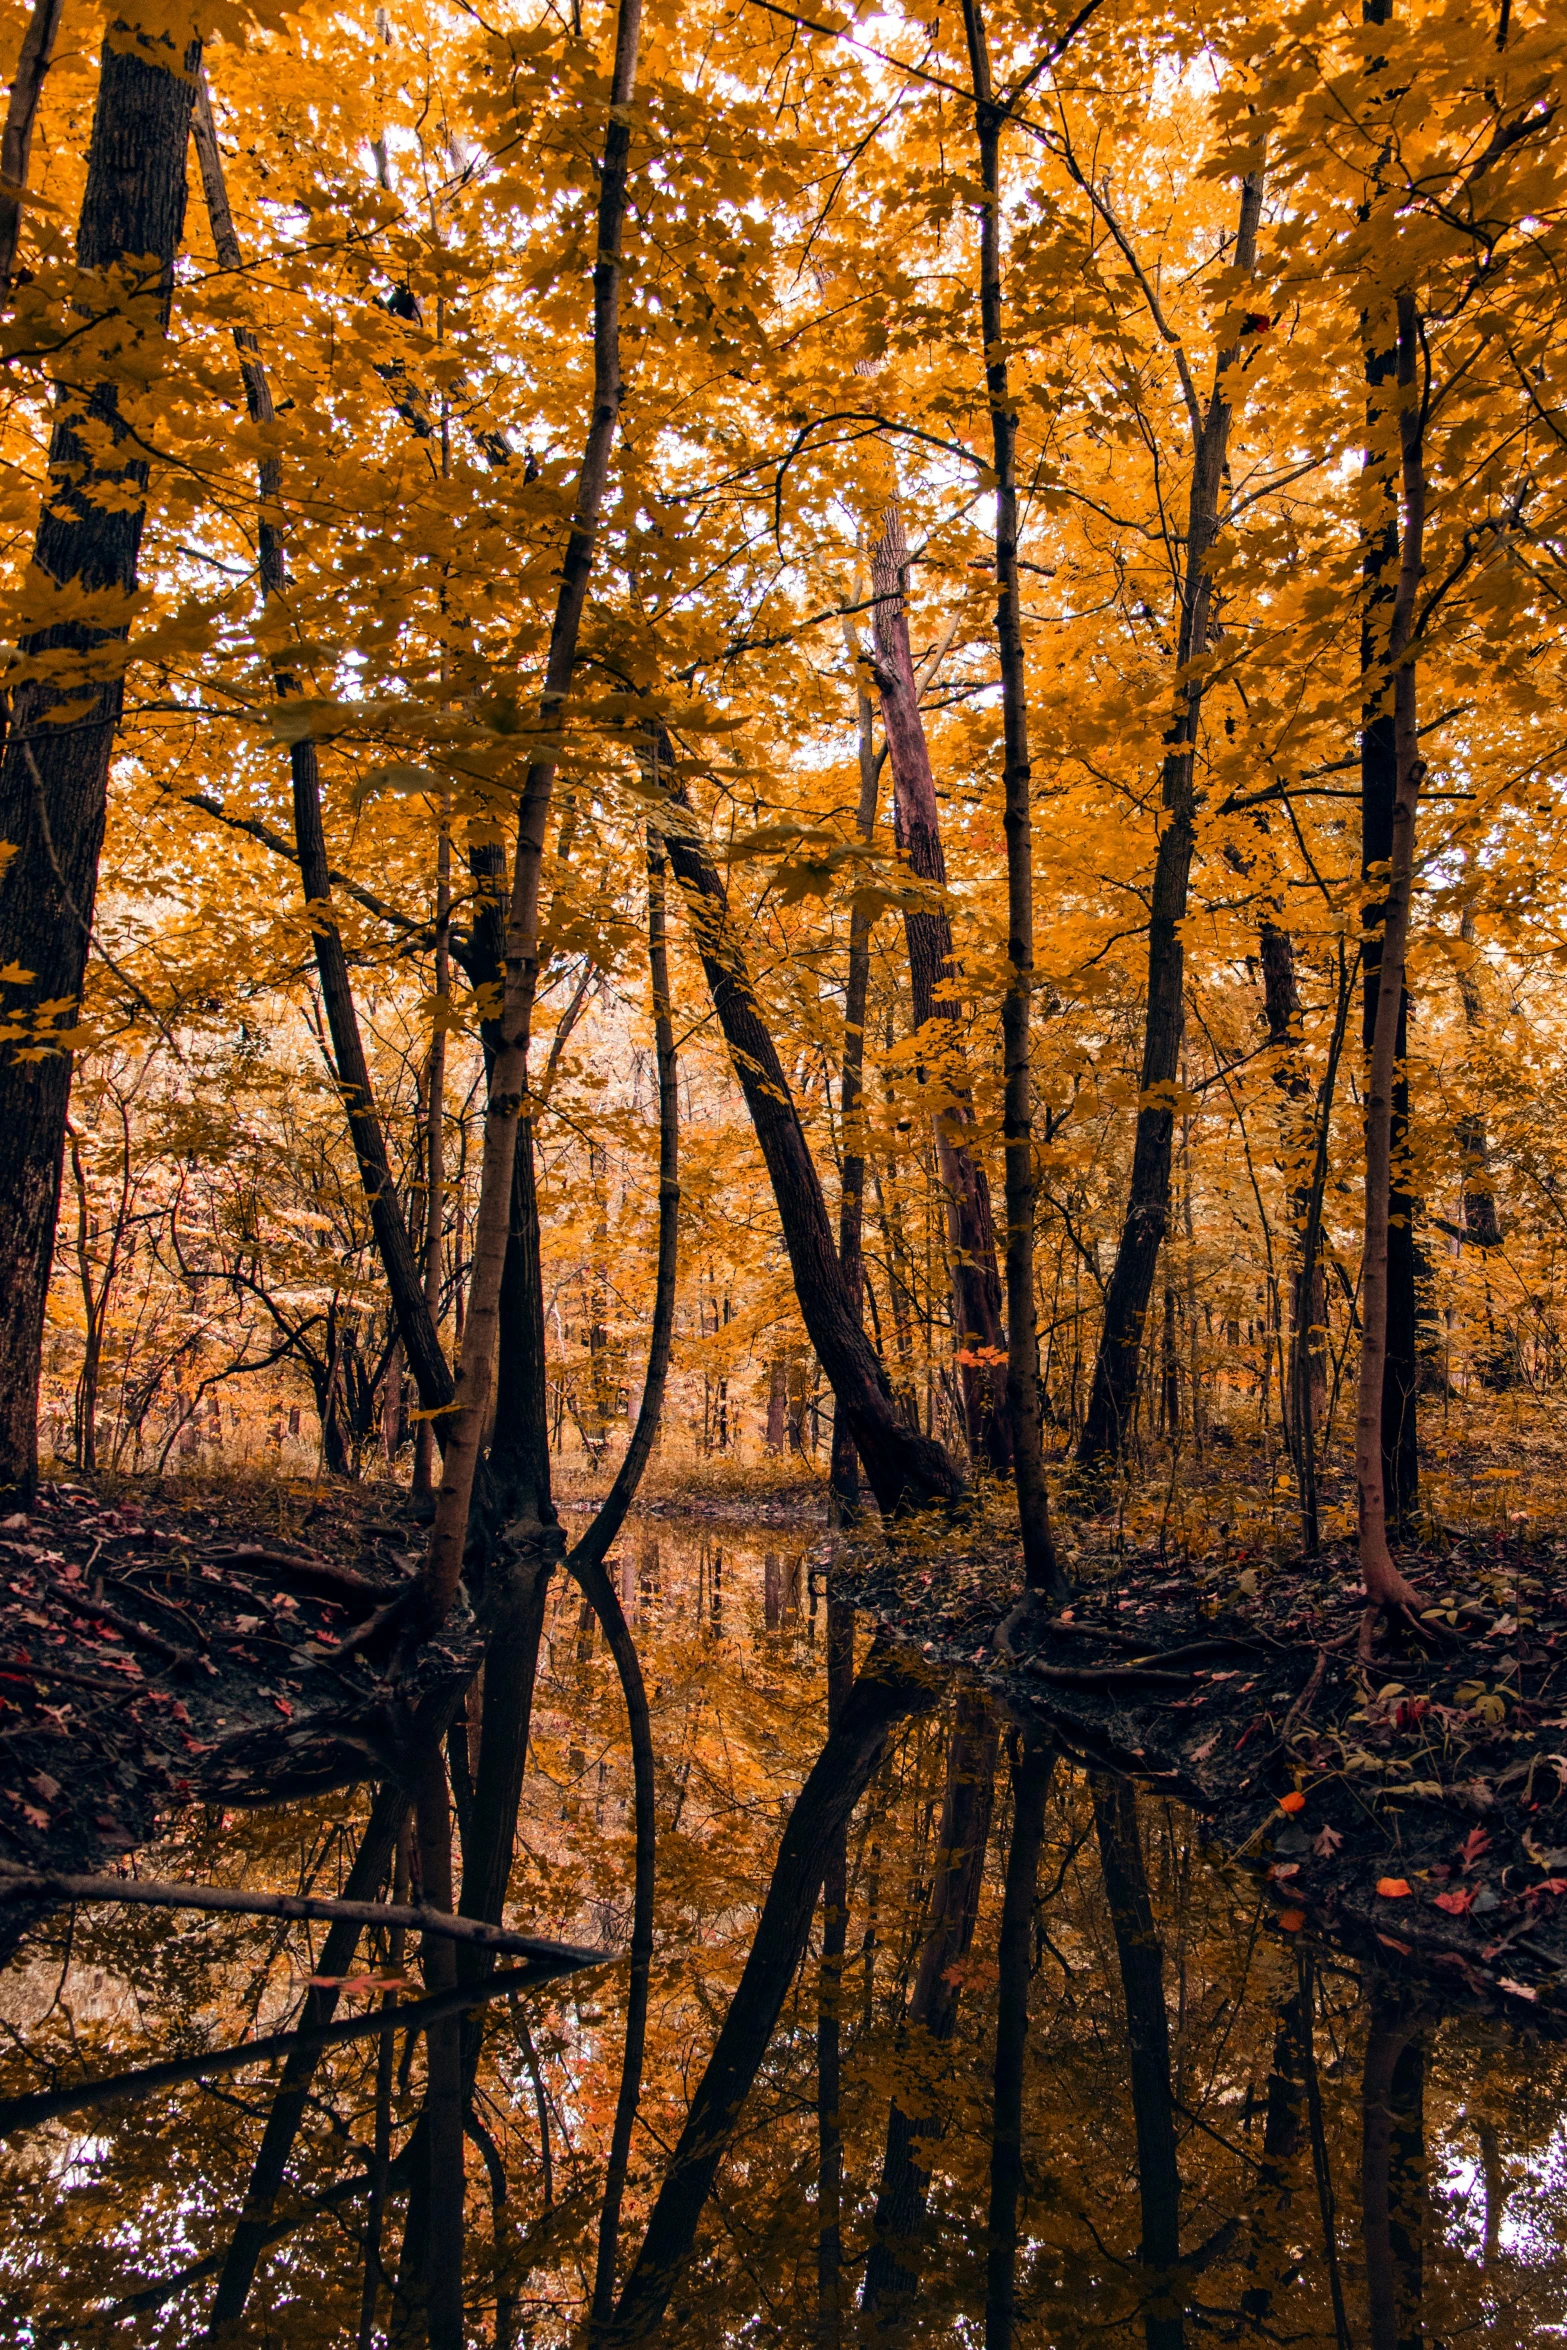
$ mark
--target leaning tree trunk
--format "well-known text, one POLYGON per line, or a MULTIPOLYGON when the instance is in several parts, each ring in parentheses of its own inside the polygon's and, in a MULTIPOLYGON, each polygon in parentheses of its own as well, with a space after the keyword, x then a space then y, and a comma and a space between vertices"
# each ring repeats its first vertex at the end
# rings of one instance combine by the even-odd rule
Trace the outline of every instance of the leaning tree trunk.
POLYGON ((136 589, 149 467, 120 404, 123 384, 139 398, 167 331, 186 200, 186 155, 199 42, 180 55, 168 39, 140 33, 104 44, 77 243, 79 270, 102 273, 103 328, 85 331, 62 351, 59 400, 28 589, 37 625, 23 635, 0 776, 0 838, 16 848, 0 876, 0 964, 27 974, 0 1017, 0 1198, 0 1490, 29 1501, 36 1484, 39 1359, 62 1171, 72 1054, 92 929, 111 757, 122 711, 130 601, 136 589), (49 620, 55 603, 84 604, 90 617, 49 620), (50 724, 50 712, 66 699, 80 705, 68 723, 50 724), (121 353, 117 375, 97 353, 105 343, 121 353))
MULTIPOLYGON (((945 1197, 961 1388, 970 1455, 1004 1476, 1012 1466, 1001 1292, 989 1184, 972 1144, 976 1120, 967 1066, 950 921, 943 906, 908 905, 904 917, 915 1029, 928 1038, 949 1103, 934 1120, 938 1168, 945 1197)), ((937 800, 910 645, 906 601, 907 548, 896 497, 890 500, 872 556, 876 677, 893 780, 896 846, 916 878, 944 893, 947 879, 937 800)))
MULTIPOLYGON (((453 1380, 440 1343, 422 1272, 392 1178, 382 1123, 378 1115, 342 941, 331 905, 331 877, 323 826, 318 749, 307 734, 289 747, 296 851, 339 1089, 395 1319, 424 1412, 444 1413, 454 1398, 453 1380)), ((240 273, 245 265, 230 208, 204 71, 194 101, 195 144, 217 260, 226 271, 240 273)), ((260 462, 260 579, 264 600, 274 604, 286 587, 284 538, 278 519, 282 467, 274 455, 260 462)), ((235 330, 248 413, 261 426, 274 423, 274 401, 256 340, 246 328, 235 330)), ((276 690, 284 700, 297 693, 297 681, 280 666, 275 673, 276 690)))
POLYGON ((37 0, 22 43, 0 142, 0 292, 9 287, 13 272, 29 166, 32 138, 42 88, 51 60, 64 0, 37 0))
MULTIPOLYGON (((1106 1297, 1103 1325, 1077 1461, 1087 1480, 1101 1480, 1109 1463, 1120 1456, 1130 1429, 1146 1318, 1168 1216, 1173 1129, 1184 1021, 1184 923, 1196 833, 1195 759, 1203 695, 1202 681, 1185 673, 1209 645, 1212 585, 1209 563, 1217 537, 1231 412, 1224 381, 1241 356, 1238 342, 1218 354, 1210 396, 1194 451, 1176 658, 1175 706, 1162 767, 1162 799, 1166 818, 1157 849, 1151 906, 1145 1035, 1129 1200, 1106 1297)), ((1254 268, 1263 179, 1256 173, 1244 181, 1234 258, 1235 269, 1248 273, 1254 268)))
POLYGON ((704 841, 665 775, 660 787, 667 797, 663 826, 670 864, 683 890, 705 975, 771 1182, 803 1320, 851 1433, 878 1504, 886 1515, 961 1496, 964 1481, 942 1446, 907 1427, 898 1411, 887 1378, 865 1334, 839 1258, 819 1180, 791 1090, 759 1006, 729 907, 727 891, 704 841))

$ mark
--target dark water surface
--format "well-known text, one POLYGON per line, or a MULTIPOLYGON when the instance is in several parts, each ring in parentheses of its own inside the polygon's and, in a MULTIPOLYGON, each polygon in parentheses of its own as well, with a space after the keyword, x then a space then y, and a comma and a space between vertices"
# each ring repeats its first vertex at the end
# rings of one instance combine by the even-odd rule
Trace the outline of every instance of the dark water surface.
MULTIPOLYGON (((972 1688, 925 1686, 893 1722, 829 1877, 655 2339, 672 2344, 1038 2344, 1251 2342, 1380 2350, 1553 2341, 1567 2335, 1567 2071, 1560 2048, 1477 2014, 1446 2015, 1390 1948, 1382 1973, 1281 1929, 1246 1873, 1221 1866, 1190 1812, 1063 1763, 972 1688)), ((830 1602, 807 1534, 647 1518, 630 1526, 612 1569, 645 1664, 657 1760, 658 1898, 646 2075, 632 2154, 618 2273, 627 2278, 757 1932, 787 1819, 827 1739, 829 1636, 866 1658, 872 1635, 830 1602)), ((240 2209, 277 2075, 260 2067, 54 2122, 9 2140, 0 2217, 2 2338, 24 2344, 200 2342, 206 2332, 212 2273, 172 2281, 221 2257, 240 2209)), ((468 2153, 467 2339, 550 2346, 584 2338, 629 1979, 623 1962, 486 2010, 468 2153)), ((141 2065, 287 2026, 306 1993, 323 1929, 261 1920, 85 1910, 34 1935, 0 1987, 7 2095, 141 2065)), ((619 1687, 591 1617, 565 1585, 551 1602, 508 1921, 522 1930, 624 1950, 630 1934, 631 1772, 619 1687)), ((276 2215, 303 2220, 268 2248, 233 2342, 346 2345, 411 2339, 395 2293, 407 2196, 394 2173, 376 2248, 364 2185, 376 2152, 378 2034, 323 2058, 276 2215)), ((273 1813, 189 1816, 136 1864, 143 1875, 337 1892, 366 1809, 359 1792, 273 1813)), ((382 2112, 394 2161, 419 2117, 423 2052, 385 2035, 382 2112)), ((378 1937, 360 1970, 418 1974, 378 1937)))

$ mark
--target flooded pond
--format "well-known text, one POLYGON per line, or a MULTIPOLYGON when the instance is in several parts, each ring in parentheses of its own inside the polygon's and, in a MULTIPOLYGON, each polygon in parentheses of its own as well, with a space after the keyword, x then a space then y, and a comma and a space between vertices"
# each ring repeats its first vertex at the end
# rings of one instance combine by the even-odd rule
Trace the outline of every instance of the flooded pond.
MULTIPOLYGON (((1547 2341, 1567 2336, 1567 2064, 1555 2043, 1479 2012, 1445 2013, 1389 1944, 1385 1971, 1284 1929, 1253 1876, 1222 1861, 1187 1809, 1071 1764, 984 1694, 895 1655, 858 1751, 865 1782, 841 1839, 824 1814, 814 1861, 784 1835, 828 1738, 830 1679, 841 1745, 848 1666, 888 1654, 828 1591, 819 1540, 803 1530, 645 1517, 630 1523, 611 1570, 644 1664, 656 1762, 657 1900, 644 2067, 619 2234, 617 2343, 1178 2345, 1210 2340, 1386 2349, 1547 2341), (720 2144, 693 2148, 688 2121, 722 2028, 731 2068, 720 2144), (789 1870, 821 1865, 826 1886, 791 1947, 789 1870), (756 2005, 765 1963, 782 1984, 775 2022, 756 2005)), ((21 2344, 373 2345, 423 2339, 402 2250, 425 2055, 387 2006, 388 2026, 320 2053, 239 2314, 207 2333, 280 2075, 275 2063, 182 2082, 10 2131, 5 2148, 4 2339, 21 2344)), ((472 2036, 463 2333, 474 2344, 561 2346, 586 2339, 630 1979, 623 1958, 487 2002, 472 2036)), ((2 1989, 8 2098, 225 2047, 297 2022, 321 1960, 320 1924, 84 1906, 58 1911, 24 1941, 2 1989)), ((549 1600, 507 1922, 527 1934, 623 1953, 630 1938, 634 1786, 619 1682, 590 1609, 557 1577, 549 1600)), ((142 1876, 339 1894, 369 1807, 361 1789, 267 1812, 187 1812, 134 1864, 142 1876)), ((338 2013, 422 1995, 412 1948, 372 1933, 338 2013)))

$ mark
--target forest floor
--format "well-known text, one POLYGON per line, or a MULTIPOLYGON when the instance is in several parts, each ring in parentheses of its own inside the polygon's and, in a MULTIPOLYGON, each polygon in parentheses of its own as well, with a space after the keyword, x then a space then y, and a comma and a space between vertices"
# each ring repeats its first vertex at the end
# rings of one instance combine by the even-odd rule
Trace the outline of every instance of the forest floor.
MULTIPOLYGON (((1077 1600, 1064 1614, 1017 1625, 1004 1655, 995 1640, 1017 1597, 1018 1568, 1004 1510, 993 1508, 970 1532, 901 1533, 896 1543, 829 1536, 818 1554, 842 1596, 936 1660, 983 1679, 1011 1711, 1043 1717, 1069 1754, 1132 1774, 1204 1815, 1213 1860, 1261 1891, 1269 1929, 1420 1971, 1449 2004, 1483 2006, 1567 2035, 1567 1536, 1500 1509, 1474 1530, 1433 1532, 1403 1560, 1432 1612, 1429 1644, 1407 1637, 1366 1670, 1355 1655, 1363 1603, 1352 1550, 1340 1539, 1314 1560, 1232 1537, 1233 1509, 1206 1551, 1171 1545, 1168 1519, 1150 1508, 1071 1527, 1077 1600)), ((153 1837, 161 1817, 182 1804, 269 1802, 378 1771, 363 1741, 380 1686, 374 1657, 333 1663, 336 1643, 371 1616, 422 1558, 423 1536, 399 1487, 251 1482, 166 1489, 77 1481, 44 1487, 33 1514, 0 1522, 0 1865, 33 1871, 92 1872, 153 1837)), ((823 1541, 820 1488, 784 1480, 653 1494, 647 1515, 793 1527, 823 1541)), ((0 1951, 28 1923, 20 1902, 0 1905, 0 1951)), ((574 1516, 587 1497, 567 1490, 561 1506, 574 1516)))
POLYGON ((1423 1596, 1429 1636, 1378 1644, 1369 1670, 1356 1655, 1365 1601, 1352 1546, 1332 1543, 1316 1559, 1219 1550, 1204 1561, 1097 1522, 1077 1525, 1071 1606, 1007 1622, 1018 1596, 1018 1563, 997 1544, 960 1550, 860 1545, 839 1555, 841 1589, 897 1636, 984 1680, 1013 1714, 1042 1720, 1075 1759, 1127 1772, 1203 1815, 1211 1860, 1257 1886, 1268 1929, 1422 1975, 1445 2005, 1481 2007, 1564 2037, 1567 2033, 1567 1539, 1502 1523, 1471 1532, 1432 1530, 1399 1561, 1423 1596))

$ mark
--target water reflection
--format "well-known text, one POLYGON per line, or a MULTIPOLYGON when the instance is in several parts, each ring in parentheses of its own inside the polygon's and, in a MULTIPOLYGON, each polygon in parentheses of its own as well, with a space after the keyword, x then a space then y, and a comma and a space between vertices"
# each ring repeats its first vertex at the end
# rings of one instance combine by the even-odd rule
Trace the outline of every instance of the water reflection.
MULTIPOLYGON (((1562 2052, 1476 2014, 1445 2015, 1424 1983, 1364 1970, 1278 1930, 1250 1878, 1208 1850, 1189 1812, 1058 1758, 1039 1725, 1001 1720, 982 1689, 944 1686, 833 1602, 806 1535, 646 1520, 629 1529, 612 1572, 643 1656, 657 1749, 658 1937, 648 2055, 623 2226, 615 2344, 968 2345, 1271 2343, 1383 2350, 1562 2338, 1567 2175, 1562 2052)), ((33 2343, 198 2341, 270 2102, 270 2078, 253 2073, 58 2122, 9 2142, 3 2230, 5 2339, 33 2343)), ((474 2082, 465 2296, 469 2341, 546 2347, 581 2340, 620 2055, 624 1968, 488 2009, 474 2082)), ((296 2006, 314 1961, 302 1930, 86 1912, 32 1945, 5 1980, 7 2094, 277 2027, 296 2006)), ((591 1614, 568 1587, 552 1594, 509 1915, 535 1932, 624 1945, 629 1929, 631 1775, 616 1680, 591 1614)), ((234 2341, 368 2345, 409 2339, 390 2249, 365 2289, 366 2202, 379 2052, 373 2039, 334 2050, 317 2073, 274 2236, 234 2341)), ((279 1884, 331 1870, 364 1801, 348 1797, 243 1822, 246 1881, 279 1884)), ((398 2156, 419 2125, 423 2054, 400 2041, 391 2086, 391 2162, 378 2241, 393 2245, 409 2208, 398 2156)), ((215 1823, 192 1817, 146 1872, 197 1876, 218 1866, 215 1823)))

